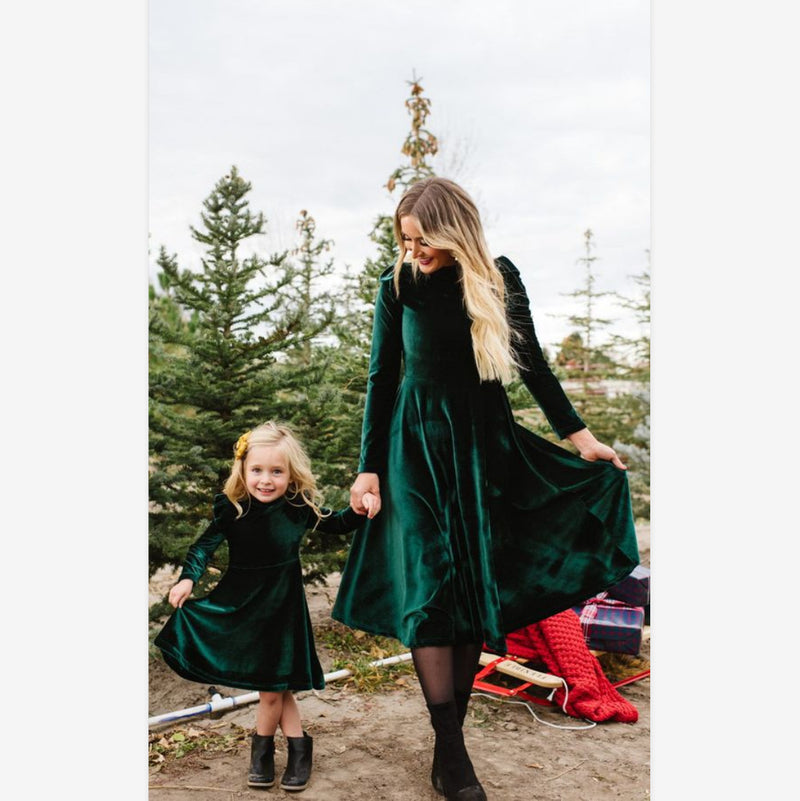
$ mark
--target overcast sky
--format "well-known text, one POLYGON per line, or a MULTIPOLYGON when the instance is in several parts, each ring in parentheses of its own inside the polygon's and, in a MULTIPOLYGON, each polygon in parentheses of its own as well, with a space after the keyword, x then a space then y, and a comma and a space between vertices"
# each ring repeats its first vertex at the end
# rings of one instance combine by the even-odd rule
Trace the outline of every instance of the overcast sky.
MULTIPOLYGON (((399 150, 411 124, 405 104, 412 75, 418 76, 433 107, 426 126, 438 137, 442 149, 432 163, 437 173, 461 182, 479 204, 492 253, 507 255, 520 268, 531 298, 540 338, 550 345, 568 333, 568 323, 555 315, 579 311, 575 300, 564 296, 582 282, 583 232, 590 227, 595 234, 597 291, 636 292, 629 276, 642 272, 650 245, 649 162, 650 3, 639 0, 542 2, 538 0, 338 1, 161 0, 149 6, 149 228, 154 255, 162 244, 186 266, 197 266, 200 249, 190 238, 189 224, 197 225, 202 201, 233 163, 253 186, 251 205, 269 218, 265 252, 294 246, 296 214, 305 208, 316 218, 319 235, 334 240, 333 256, 338 266, 360 266, 375 250, 367 236, 378 213, 391 213, 399 197, 382 188, 392 170, 406 162, 399 150)), ((620 329, 631 329, 622 311, 613 308, 620 329)))

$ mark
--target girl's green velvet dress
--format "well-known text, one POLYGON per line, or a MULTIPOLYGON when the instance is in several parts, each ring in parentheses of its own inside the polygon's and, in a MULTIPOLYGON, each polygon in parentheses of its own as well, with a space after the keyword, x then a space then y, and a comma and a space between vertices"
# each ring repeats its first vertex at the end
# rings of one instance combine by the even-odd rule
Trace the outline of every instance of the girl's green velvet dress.
MULTIPOLYGON (((205 532, 189 549, 180 578, 199 579, 216 549, 226 538, 229 546, 229 567, 215 588, 206 597, 186 601, 169 619, 155 640, 167 664, 180 675, 190 680, 252 690, 271 691, 324 689, 323 671, 318 660, 303 586, 299 549, 305 532, 316 525, 317 517, 307 505, 295 506, 284 497, 268 504, 252 499, 241 504, 247 512, 237 520, 236 509, 223 493, 214 497, 213 519, 205 532)), ((352 530, 365 519, 348 508, 322 519, 316 529, 327 534, 341 534, 352 530)))
MULTIPOLYGON (((626 474, 606 461, 589 462, 517 425, 502 384, 478 380, 460 282, 460 266, 446 267, 413 280, 410 265, 403 266, 398 297, 390 268, 382 274, 376 303, 359 472, 378 472, 381 482, 382 511, 355 533, 332 614, 334 618, 354 628, 397 638, 408 647, 482 642, 497 652, 505 652, 505 634, 562 611, 619 582, 639 563, 626 474)), ((525 290, 516 267, 503 256, 496 261, 505 279, 508 320, 520 337, 514 340, 521 378, 561 438, 585 427, 549 368, 536 337, 525 290)))

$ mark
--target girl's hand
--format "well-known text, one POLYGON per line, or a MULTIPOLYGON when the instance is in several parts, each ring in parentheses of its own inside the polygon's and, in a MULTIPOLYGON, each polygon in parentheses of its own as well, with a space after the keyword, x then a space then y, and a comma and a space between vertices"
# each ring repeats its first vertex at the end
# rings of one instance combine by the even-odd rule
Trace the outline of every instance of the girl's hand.
POLYGON ((380 501, 379 497, 370 492, 365 492, 363 495, 361 500, 362 504, 367 510, 367 516, 370 520, 377 514, 380 509, 380 501))
POLYGON ((627 470, 627 468, 616 453, 612 448, 598 441, 588 429, 587 427, 567 436, 567 437, 578 450, 582 459, 589 461, 605 460, 609 461, 616 467, 622 470, 627 470))
POLYGON ((170 604, 175 608, 181 608, 186 599, 190 596, 194 582, 190 579, 183 579, 173 586, 170 591, 168 599, 170 604))
POLYGON ((381 509, 379 476, 375 473, 360 473, 351 488, 350 493, 350 507, 357 513, 362 515, 367 514, 371 511, 371 517, 377 514, 381 509), (363 496, 367 493, 371 494, 375 498, 371 502, 371 509, 368 509, 363 502, 363 496))

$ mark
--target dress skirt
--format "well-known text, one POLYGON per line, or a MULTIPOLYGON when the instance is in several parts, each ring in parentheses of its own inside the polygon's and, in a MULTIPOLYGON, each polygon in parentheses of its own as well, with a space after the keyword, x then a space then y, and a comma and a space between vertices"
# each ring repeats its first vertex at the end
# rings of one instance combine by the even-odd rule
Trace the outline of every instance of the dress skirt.
POLYGON ((304 593, 299 558, 286 563, 254 568, 230 566, 218 585, 204 598, 186 601, 169 619, 155 641, 168 665, 181 676, 193 681, 252 690, 273 691, 323 689, 325 685, 322 670, 316 654, 312 629, 304 593))

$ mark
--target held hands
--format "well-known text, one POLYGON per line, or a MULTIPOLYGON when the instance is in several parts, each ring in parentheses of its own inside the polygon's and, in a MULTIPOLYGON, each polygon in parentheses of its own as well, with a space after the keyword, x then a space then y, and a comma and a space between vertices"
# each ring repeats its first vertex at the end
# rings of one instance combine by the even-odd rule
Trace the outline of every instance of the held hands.
POLYGON ((381 508, 379 476, 375 473, 360 473, 351 488, 350 493, 350 507, 358 514, 362 515, 366 514, 370 519, 377 515, 381 508))
POLYGON ((175 608, 181 608, 186 599, 190 596, 193 586, 193 581, 190 579, 183 579, 173 586, 170 591, 168 599, 170 604, 175 608))
POLYGON ((578 450, 582 459, 589 461, 605 460, 609 461, 616 467, 622 470, 627 470, 627 468, 616 453, 612 448, 598 441, 588 429, 587 427, 567 436, 567 437, 578 450))
POLYGON ((377 514, 380 508, 380 498, 372 493, 370 492, 365 492, 362 497, 361 502, 367 511, 367 516, 370 520, 377 514))

